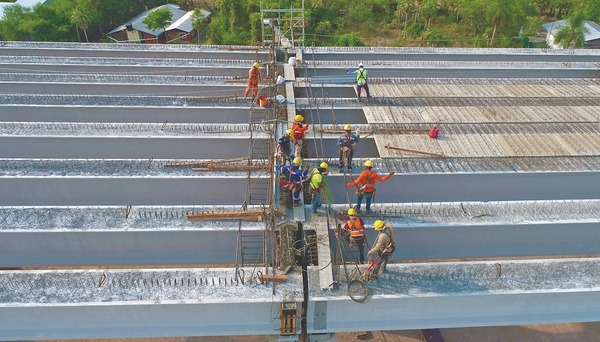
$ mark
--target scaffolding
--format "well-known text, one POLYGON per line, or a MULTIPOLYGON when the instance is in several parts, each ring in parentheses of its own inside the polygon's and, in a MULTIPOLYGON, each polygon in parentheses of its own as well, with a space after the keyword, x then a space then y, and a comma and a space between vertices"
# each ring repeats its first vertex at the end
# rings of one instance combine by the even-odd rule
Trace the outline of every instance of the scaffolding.
POLYGON ((277 48, 288 49, 294 50, 298 48, 304 48, 305 40, 305 27, 304 0, 302 0, 301 8, 294 8, 292 4, 289 9, 278 8, 272 9, 265 8, 262 0, 261 1, 261 7, 262 39, 264 45, 272 45, 277 48))

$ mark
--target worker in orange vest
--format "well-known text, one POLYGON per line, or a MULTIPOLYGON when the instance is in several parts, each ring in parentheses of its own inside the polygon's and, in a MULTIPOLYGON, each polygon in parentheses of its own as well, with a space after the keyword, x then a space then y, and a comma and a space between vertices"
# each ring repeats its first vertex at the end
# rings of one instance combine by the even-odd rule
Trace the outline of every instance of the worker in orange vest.
POLYGON ((363 219, 357 216, 355 209, 351 208, 347 211, 349 218, 346 222, 343 228, 346 233, 349 234, 349 247, 358 246, 359 254, 359 261, 364 264, 365 260, 364 255, 364 244, 365 240, 364 229, 364 223, 363 219))
POLYGON ((293 132, 294 152, 295 157, 301 156, 302 145, 305 133, 308 129, 309 125, 304 123, 304 119, 302 115, 299 114, 294 117, 294 122, 291 128, 293 132))
POLYGON ((390 179, 394 172, 389 172, 386 176, 382 177, 377 172, 372 171, 373 163, 371 160, 367 160, 364 164, 365 170, 361 173, 357 179, 347 184, 347 187, 351 187, 356 186, 358 190, 356 193, 357 197, 357 201, 354 208, 357 212, 361 210, 360 209, 363 198, 366 198, 366 212, 369 213, 372 211, 370 210, 372 200, 375 190, 375 185, 376 181, 384 182, 390 179))
POLYGON ((249 76, 247 85, 244 96, 247 97, 249 94, 251 89, 253 92, 253 97, 256 97, 258 92, 258 84, 261 79, 261 74, 259 69, 261 65, 257 62, 255 62, 252 67, 249 71, 249 76))

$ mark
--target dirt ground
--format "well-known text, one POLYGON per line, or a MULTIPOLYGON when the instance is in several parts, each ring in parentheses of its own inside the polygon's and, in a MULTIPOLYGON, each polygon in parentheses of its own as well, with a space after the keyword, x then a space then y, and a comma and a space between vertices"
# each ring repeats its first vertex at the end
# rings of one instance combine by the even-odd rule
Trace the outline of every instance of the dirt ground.
MULTIPOLYGON (((600 322, 580 323, 560 324, 495 327, 441 329, 441 332, 445 342, 593 342, 600 341, 600 322)), ((233 337, 193 337, 165 338, 82 340, 54 340, 45 342, 274 342, 278 341, 277 336, 235 336, 233 337)), ((339 342, 364 341, 377 342, 422 342, 421 336, 418 330, 405 330, 403 331, 387 331, 340 333, 336 334, 334 341, 339 342)))

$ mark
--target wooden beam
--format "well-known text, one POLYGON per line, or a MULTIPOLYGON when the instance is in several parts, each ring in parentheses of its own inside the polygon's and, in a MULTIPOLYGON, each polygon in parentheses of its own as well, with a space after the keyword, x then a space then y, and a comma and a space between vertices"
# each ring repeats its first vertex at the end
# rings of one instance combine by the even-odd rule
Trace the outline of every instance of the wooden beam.
POLYGON ((241 158, 224 159, 204 161, 200 161, 198 160, 194 161, 172 162, 167 162, 163 165, 166 167, 205 167, 212 164, 219 164, 237 162, 250 160, 250 157, 239 157, 241 158))
MULTIPOLYGON (((360 131, 360 133, 367 134, 371 134, 376 133, 381 134, 404 133, 427 133, 431 130, 427 129, 405 128, 375 128, 374 130, 360 131)), ((322 129, 317 129, 317 132, 328 133, 338 133, 340 134, 345 132, 345 130, 336 128, 324 128, 322 129)), ((358 131, 354 130, 352 131, 356 133, 358 131)))
POLYGON ((400 151, 413 153, 426 155, 435 157, 440 158, 445 158, 445 155, 443 154, 434 153, 416 150, 403 148, 398 147, 394 147, 386 145, 385 148, 389 149, 396 150, 400 151))
POLYGON ((263 220, 264 214, 265 213, 261 210, 257 211, 251 211, 229 212, 214 212, 198 213, 187 215, 187 219, 190 221, 211 220, 241 220, 245 221, 258 222, 263 220))
POLYGON ((201 167, 196 167, 192 168, 192 171, 200 172, 201 171, 244 171, 261 170, 266 169, 271 170, 271 164, 263 164, 261 165, 209 165, 201 167))
POLYGON ((264 283, 268 281, 272 281, 276 283, 280 283, 284 282, 288 280, 288 276, 284 274, 279 275, 265 274, 266 275, 261 275, 260 278, 261 283, 264 283))

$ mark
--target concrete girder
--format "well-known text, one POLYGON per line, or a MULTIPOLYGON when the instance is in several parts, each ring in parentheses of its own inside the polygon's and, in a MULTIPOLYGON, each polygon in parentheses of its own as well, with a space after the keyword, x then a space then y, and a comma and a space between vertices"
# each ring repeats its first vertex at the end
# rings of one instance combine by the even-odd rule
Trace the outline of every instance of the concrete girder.
MULTIPOLYGON (((63 229, 52 230, 8 231, 4 230, 0 231, 0 267, 74 266, 113 265, 207 265, 212 264, 233 265, 239 250, 237 243, 237 221, 221 221, 219 230, 188 230, 176 232, 172 229, 137 230, 105 231, 84 229, 67 231, 63 229)), ((248 231, 253 233, 261 231, 248 231)))
MULTIPOLYGON (((282 302, 299 302, 302 294, 301 277, 298 273, 289 274, 288 281, 275 287, 276 295, 271 295, 272 287, 253 283, 250 268, 240 275, 246 282, 237 284, 233 279, 236 269, 173 269, 151 270, 0 271, 0 334, 6 340, 69 338, 92 338, 170 336, 200 336, 278 334, 278 304, 282 302)), ((309 269, 310 300, 307 309, 308 333, 324 333, 348 331, 416 329, 596 321, 600 319, 600 310, 597 305, 599 275, 597 259, 555 259, 551 260, 504 260, 500 261, 396 264, 389 265, 386 274, 367 284, 371 295, 365 303, 359 304, 350 299, 345 286, 324 291, 315 286, 319 266, 309 269), (362 315, 348 315, 358 309, 362 315)))
POLYGON ((168 85, 162 84, 138 84, 80 83, 18 82, 0 81, 0 93, 12 94, 16 93, 21 94, 43 94, 47 95, 51 94, 94 95, 116 95, 123 96, 152 95, 161 96, 168 95, 188 97, 214 97, 216 98, 225 96, 236 97, 243 97, 246 84, 222 85, 224 84, 172 84, 168 85))
POLYGON ((356 68, 359 62, 367 64, 372 61, 476 61, 513 62, 517 61, 526 62, 597 62, 600 57, 596 51, 591 52, 583 51, 574 54, 564 50, 547 50, 540 54, 540 49, 489 49, 481 48, 477 49, 469 48, 434 49, 426 48, 377 48, 369 47, 368 49, 358 48, 351 50, 347 48, 339 49, 327 47, 321 48, 312 48, 304 54, 309 57, 304 62, 319 61, 330 61, 334 62, 345 61, 356 62, 356 68))
MULTIPOLYGON (((219 159, 236 158, 247 155, 250 142, 249 136, 237 138, 231 136, 195 137, 153 136, 145 137, 141 136, 129 137, 118 136, 108 137, 82 136, 0 136, 0 158, 34 158, 54 159, 59 158, 86 159, 219 159)), ((268 140, 255 137, 252 142, 258 146, 266 146, 268 140)), ((266 150, 261 157, 260 151, 256 151, 256 158, 267 158, 266 150)))
MULTIPOLYGON (((165 219, 155 217, 141 218, 143 208, 134 208, 130 225, 111 227, 118 224, 119 218, 107 218, 106 226, 85 224, 79 227, 61 226, 52 221, 47 224, 31 222, 31 227, 11 228, 10 224, 0 230, 0 267, 32 267, 38 265, 66 265, 77 266, 107 264, 133 265, 172 264, 226 264, 235 262, 237 234, 237 223, 233 221, 206 222, 206 226, 189 224, 181 226, 184 217, 165 219), (152 222, 151 228, 135 225, 136 219, 152 222)), ((600 223, 590 222, 584 218, 578 221, 536 222, 534 217, 528 224, 508 223, 495 223, 464 225, 448 222, 406 224, 406 218, 382 217, 395 228, 397 237, 397 250, 392 260, 413 260, 504 257, 532 257, 542 255, 572 255, 599 254, 600 239, 597 233, 600 223)), ((376 234, 371 227, 374 218, 365 216, 367 241, 373 243, 376 234)), ((248 225, 243 223, 242 234, 262 232, 262 226, 248 225)), ((337 241, 331 231, 329 237, 332 250, 336 250, 337 241)), ((102 214, 91 211, 88 215, 96 215, 99 221, 102 214)), ((65 222, 70 222, 78 217, 64 217, 65 222)), ((310 229, 316 228, 312 222, 304 227, 310 229)), ((504 217, 502 211, 490 214, 504 217)), ((58 214, 53 214, 53 218, 59 222, 58 214)))
MULTIPOLYGON (((248 179, 244 176, 212 177, 199 176, 197 177, 13 177, 0 177, 0 205, 7 206, 56 206, 137 205, 240 205, 244 202, 248 185, 248 179)), ((252 178, 253 186, 268 188, 269 178, 252 178)))
MULTIPOLYGON (((563 69, 505 67, 483 67, 478 68, 471 66, 462 67, 458 66, 452 68, 444 67, 423 67, 425 66, 411 68, 410 66, 377 68, 377 66, 367 66, 369 77, 388 78, 450 78, 454 79, 459 78, 485 78, 581 78, 597 78, 597 70, 593 66, 577 68, 568 68, 561 65, 563 69)), ((323 76, 331 76, 343 74, 342 65, 334 68, 317 67, 317 69, 310 68, 302 69, 301 77, 310 77, 314 75, 323 76)), ((330 91, 329 97, 335 97, 330 91)), ((301 93, 301 98, 306 96, 301 93)), ((315 94, 314 97, 321 97, 315 94)))
POLYGON ((588 290, 556 292, 528 293, 479 293, 470 295, 450 296, 435 294, 428 296, 375 296, 364 304, 358 304, 349 299, 337 300, 321 300, 314 298, 309 302, 308 319, 309 333, 332 332, 402 330, 436 328, 451 328, 516 325, 586 322, 600 322, 600 310, 597 305, 597 299, 600 294, 597 288, 588 290), (348 314, 359 311, 359 315, 348 314), (322 317, 326 313, 326 320, 322 317))
POLYGON ((125 44, 120 44, 118 49, 106 48, 111 44, 56 43, 46 44, 50 46, 43 47, 41 41, 36 44, 23 44, 23 46, 14 46, 15 42, 11 42, 13 46, 5 45, 0 52, 0 56, 20 56, 27 57, 34 56, 57 57, 90 57, 95 58, 99 57, 116 58, 143 58, 166 59, 170 58, 179 59, 189 59, 193 61, 204 59, 247 60, 250 68, 250 64, 258 59, 264 61, 268 60, 268 54, 267 50, 262 50, 255 47, 244 47, 227 49, 211 48, 206 49, 195 46, 193 48, 183 45, 180 46, 170 45, 168 50, 157 50, 138 44, 131 45, 125 44))
POLYGON ((200 65, 194 66, 190 65, 180 66, 142 65, 120 65, 118 60, 108 64, 48 64, 44 65, 38 64, 4 63, 0 63, 0 70, 12 71, 20 73, 38 73, 42 72, 92 74, 92 73, 108 75, 122 74, 125 75, 134 75, 138 74, 143 76, 152 74, 159 75, 209 76, 238 77, 242 79, 241 85, 247 76, 248 71, 253 61, 247 61, 247 66, 218 66, 208 67, 200 65))
MULTIPOLYGON (((216 123, 224 124, 235 123, 247 123, 250 110, 246 107, 192 107, 188 106, 156 107, 108 106, 38 105, 11 105, 0 105, 0 121, 7 122, 95 122, 118 123, 216 123)), ((260 108, 254 108, 253 111, 260 111, 260 108)))
MULTIPOLYGON (((600 172, 593 172, 546 172, 542 173, 506 172, 437 174, 433 173, 425 174, 421 173, 397 174, 385 183, 378 183, 374 203, 399 203, 483 201, 550 200, 573 199, 597 199, 600 192, 600 172)), ((352 182, 349 176, 331 173, 328 177, 330 190, 336 203, 340 203, 346 199, 348 195, 353 199, 355 188, 346 188, 346 183, 352 182)))

